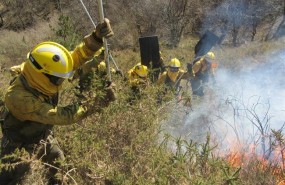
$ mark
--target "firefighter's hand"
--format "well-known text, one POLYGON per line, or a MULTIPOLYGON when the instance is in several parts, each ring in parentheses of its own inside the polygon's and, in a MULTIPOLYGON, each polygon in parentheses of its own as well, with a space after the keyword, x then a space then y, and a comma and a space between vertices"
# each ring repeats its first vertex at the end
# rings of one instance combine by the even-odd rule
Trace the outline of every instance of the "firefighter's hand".
POLYGON ((104 18, 103 22, 99 23, 96 27, 96 28, 93 32, 92 34, 95 39, 95 40, 104 38, 108 38, 114 35, 114 33, 111 27, 109 19, 105 18, 104 18))

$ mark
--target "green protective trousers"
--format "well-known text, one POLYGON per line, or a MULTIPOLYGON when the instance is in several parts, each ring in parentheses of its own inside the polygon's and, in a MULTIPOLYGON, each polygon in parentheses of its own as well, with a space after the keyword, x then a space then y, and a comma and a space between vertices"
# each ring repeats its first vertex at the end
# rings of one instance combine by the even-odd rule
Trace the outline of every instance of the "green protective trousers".
POLYGON ((1 141, 1 164, 0 181, 1 185, 12 185, 21 183, 25 175, 29 172, 31 168, 30 163, 31 165, 31 158, 39 159, 43 162, 55 167, 46 166, 48 170, 46 177, 48 181, 48 184, 61 184, 61 180, 58 175, 59 173, 56 168, 60 168, 60 161, 64 161, 65 157, 56 140, 52 135, 49 135, 46 140, 41 140, 39 144, 14 143, 10 141, 4 136, 1 141), (21 155, 16 157, 11 156, 17 149, 22 150, 23 148, 25 152, 29 157, 25 155, 28 161, 24 161, 21 155))

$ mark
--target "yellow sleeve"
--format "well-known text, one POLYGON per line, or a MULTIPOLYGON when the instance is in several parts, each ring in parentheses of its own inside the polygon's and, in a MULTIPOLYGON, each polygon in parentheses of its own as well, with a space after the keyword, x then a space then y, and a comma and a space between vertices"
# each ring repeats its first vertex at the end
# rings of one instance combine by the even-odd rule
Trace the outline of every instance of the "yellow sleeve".
POLYGON ((9 111, 17 118, 22 121, 28 120, 44 124, 61 125, 65 125, 74 123, 85 116, 86 110, 79 106, 75 104, 70 105, 63 107, 54 107, 50 104, 45 102, 43 98, 34 96, 33 94, 28 91, 24 89, 19 88, 16 90, 8 91, 5 96, 5 104, 9 111))
POLYGON ((128 71, 128 77, 129 83, 131 86, 135 86, 139 84, 139 80, 137 76, 135 74, 134 76, 133 69, 132 69, 128 71))
POLYGON ((103 43, 101 43, 95 40, 92 35, 87 35, 89 36, 84 37, 83 42, 76 46, 76 47, 72 53, 71 53, 74 63, 74 70, 75 70, 80 66, 86 62, 92 59, 97 51, 100 50, 103 45, 103 43))
POLYGON ((199 60, 199 61, 195 63, 192 67, 192 71, 194 77, 196 74, 201 68, 202 67, 201 60, 199 60))
POLYGON ((97 58, 99 57, 97 57, 93 58, 93 59, 86 62, 77 69, 74 74, 73 79, 75 79, 79 78, 79 76, 85 75, 92 71, 92 70, 97 68, 100 69, 102 70, 100 71, 104 71, 106 69, 106 65, 104 61, 102 61, 100 62, 97 58))

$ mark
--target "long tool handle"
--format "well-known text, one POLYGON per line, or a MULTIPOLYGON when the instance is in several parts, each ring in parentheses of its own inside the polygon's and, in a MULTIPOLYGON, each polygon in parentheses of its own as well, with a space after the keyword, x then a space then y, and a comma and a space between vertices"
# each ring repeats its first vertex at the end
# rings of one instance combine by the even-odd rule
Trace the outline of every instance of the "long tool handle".
MULTIPOLYGON (((104 58, 107 65, 107 72, 109 80, 109 81, 113 80, 111 79, 110 66, 109 59, 108 54, 109 54, 107 41, 104 37, 103 39, 104 47, 105 49, 104 58)), ((98 0, 99 14, 99 16, 101 23, 104 19, 104 12, 102 0, 98 0)))

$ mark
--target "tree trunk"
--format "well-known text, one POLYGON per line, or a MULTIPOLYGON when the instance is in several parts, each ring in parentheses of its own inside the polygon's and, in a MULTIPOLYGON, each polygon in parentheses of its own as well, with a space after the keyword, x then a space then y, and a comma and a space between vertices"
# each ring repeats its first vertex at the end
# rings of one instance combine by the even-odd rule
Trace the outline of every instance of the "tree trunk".
POLYGON ((0 28, 3 27, 4 23, 2 15, 0 13, 0 28))
POLYGON ((178 34, 178 30, 176 28, 172 28, 174 29, 171 29, 170 34, 170 46, 173 47, 177 47, 179 42, 179 38, 180 38, 178 34))

